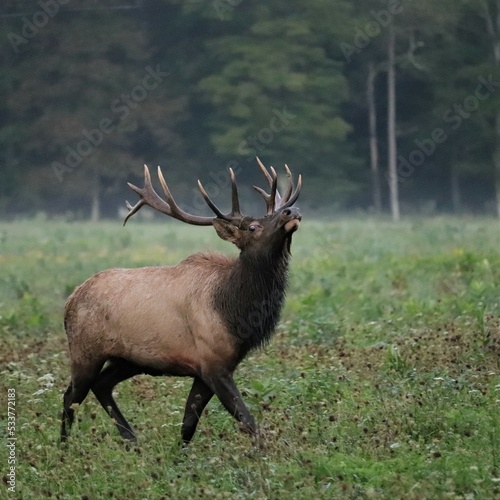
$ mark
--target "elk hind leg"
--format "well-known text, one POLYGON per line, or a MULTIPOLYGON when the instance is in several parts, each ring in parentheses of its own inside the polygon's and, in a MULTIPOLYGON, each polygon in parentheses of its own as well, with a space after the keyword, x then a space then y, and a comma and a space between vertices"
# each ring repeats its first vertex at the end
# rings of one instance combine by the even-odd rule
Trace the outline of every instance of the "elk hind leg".
POLYGON ((135 441, 136 437, 133 429, 127 421, 119 409, 113 397, 112 393, 113 389, 117 384, 142 372, 141 368, 134 364, 121 359, 114 359, 103 369, 92 385, 91 389, 102 406, 114 421, 122 438, 133 441, 135 441))
POLYGON ((74 420, 75 411, 73 405, 82 403, 87 396, 93 381, 101 369, 103 362, 101 362, 90 369, 87 367, 77 367, 73 366, 72 371, 72 381, 65 392, 63 400, 63 409, 61 419, 61 443, 66 440, 74 420))

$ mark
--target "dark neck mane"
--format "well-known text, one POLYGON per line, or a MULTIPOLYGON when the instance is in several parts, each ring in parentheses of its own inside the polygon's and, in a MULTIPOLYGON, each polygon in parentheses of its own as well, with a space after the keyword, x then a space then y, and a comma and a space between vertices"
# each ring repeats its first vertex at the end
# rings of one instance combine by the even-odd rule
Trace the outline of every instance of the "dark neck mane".
POLYGON ((258 347, 269 340, 279 320, 285 296, 285 291, 287 283, 289 253, 285 245, 278 253, 259 255, 248 255, 243 252, 235 262, 233 268, 216 290, 214 297, 214 305, 231 333, 241 344, 240 354, 242 358, 250 350, 258 347))

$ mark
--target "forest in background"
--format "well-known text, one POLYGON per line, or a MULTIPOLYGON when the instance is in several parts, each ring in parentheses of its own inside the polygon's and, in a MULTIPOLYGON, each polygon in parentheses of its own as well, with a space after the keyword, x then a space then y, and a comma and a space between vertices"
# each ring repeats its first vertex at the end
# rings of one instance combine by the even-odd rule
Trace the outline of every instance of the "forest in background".
MULTIPOLYGON (((305 178, 300 207, 325 213, 355 210, 391 214, 394 220, 405 214, 462 213, 500 214, 500 0, 277 0, 269 3, 244 0, 38 0, 4 0, 0 7, 0 96, 0 218, 41 213, 76 218, 116 216, 125 199, 136 202, 125 181, 141 184, 142 164, 160 165, 178 202, 196 212, 204 207, 195 189, 198 177, 216 200, 228 201, 228 167, 234 168, 241 186, 262 185, 255 156, 282 172, 284 162, 305 178)), ((243 188, 245 207, 258 200, 243 188)))

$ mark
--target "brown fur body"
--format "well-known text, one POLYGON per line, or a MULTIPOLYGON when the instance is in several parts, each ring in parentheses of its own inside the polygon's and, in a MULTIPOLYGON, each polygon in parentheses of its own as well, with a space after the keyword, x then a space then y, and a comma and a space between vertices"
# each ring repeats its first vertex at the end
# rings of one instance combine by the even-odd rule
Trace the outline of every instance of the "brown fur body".
POLYGON ((111 358, 121 358, 142 367, 145 373, 152 372, 183 376, 199 376, 220 360, 237 359, 236 342, 228 336, 219 316, 211 306, 213 290, 229 272, 235 260, 216 254, 196 254, 173 267, 150 267, 134 269, 110 269, 97 274, 78 287, 67 301, 65 317, 70 353, 73 363, 85 365, 93 364, 100 369, 105 361, 111 358))

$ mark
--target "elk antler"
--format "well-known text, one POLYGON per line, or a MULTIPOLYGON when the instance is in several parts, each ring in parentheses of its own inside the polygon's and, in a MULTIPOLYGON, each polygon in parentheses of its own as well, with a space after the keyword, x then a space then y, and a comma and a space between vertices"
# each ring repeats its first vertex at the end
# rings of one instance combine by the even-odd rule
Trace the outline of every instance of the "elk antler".
MULTIPOLYGON (((127 206, 129 212, 124 221, 124 226, 129 218, 139 211, 145 204, 162 213, 189 224, 204 226, 212 225, 213 217, 207 217, 188 214, 177 205, 172 195, 164 178, 160 167, 158 167, 158 175, 166 200, 162 199, 153 188, 148 167, 144 164, 144 188, 139 188, 131 183, 127 183, 131 189, 140 195, 140 199, 133 207, 127 200, 127 206)), ((235 176, 231 168, 230 173, 232 188, 232 210, 227 214, 223 214, 208 196, 200 181, 198 181, 198 186, 203 197, 209 207, 210 207, 217 217, 230 221, 243 217, 240 211, 238 195, 235 176)))
POLYGON ((223 214, 208 196, 200 181, 198 179, 198 186, 203 197, 207 204, 218 217, 228 220, 238 219, 244 217, 240 210, 238 194, 235 176, 234 171, 229 167, 232 190, 232 207, 231 211, 227 214, 223 214))
POLYGON ((268 181, 271 190, 270 194, 266 193, 261 187, 253 186, 255 190, 259 192, 263 197, 266 203, 267 209, 267 214, 270 215, 279 210, 287 208, 293 205, 298 198, 301 189, 302 181, 301 175, 298 176, 297 186, 294 188, 291 171, 285 163, 285 168, 288 179, 288 184, 287 189, 283 197, 280 194, 277 188, 277 175, 274 168, 270 166, 271 174, 257 156, 257 161, 261 170, 268 181))

